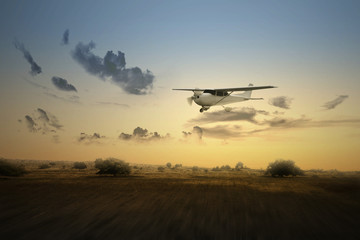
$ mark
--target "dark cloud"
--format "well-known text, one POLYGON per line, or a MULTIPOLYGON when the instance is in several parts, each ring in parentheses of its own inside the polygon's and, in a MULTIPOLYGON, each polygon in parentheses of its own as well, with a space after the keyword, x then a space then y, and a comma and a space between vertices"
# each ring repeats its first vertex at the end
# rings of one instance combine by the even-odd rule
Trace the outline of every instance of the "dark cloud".
POLYGON ((100 78, 104 80, 106 76, 107 77, 111 77, 112 81, 118 85, 126 92, 130 94, 140 95, 144 95, 149 93, 152 88, 154 79, 154 75, 148 70, 143 72, 139 67, 130 68, 126 68, 125 55, 120 51, 116 54, 111 51, 107 52, 104 58, 97 56, 90 51, 95 48, 95 44, 92 41, 88 44, 84 44, 79 42, 72 53, 72 57, 80 64, 82 65, 87 72, 100 78))
POLYGON ((69 42, 69 29, 66 29, 64 33, 63 34, 62 39, 62 43, 63 45, 67 45, 69 42))
POLYGON ((144 138, 148 136, 148 130, 146 129, 140 128, 142 127, 138 127, 134 129, 133 132, 133 136, 136 137, 144 138))
POLYGON ((164 135, 166 136, 162 136, 157 132, 150 132, 146 129, 140 128, 142 127, 138 127, 133 130, 133 134, 122 133, 119 135, 119 139, 126 141, 135 140, 133 141, 147 142, 155 140, 160 140, 170 138, 170 135, 168 134, 164 135))
POLYGON ((72 85, 67 82, 67 80, 59 77, 54 76, 53 78, 52 76, 52 81, 55 86, 60 90, 67 91, 73 91, 77 92, 77 89, 72 85))
POLYGON ((34 60, 29 51, 25 48, 23 44, 15 40, 13 43, 16 49, 17 49, 22 52, 24 57, 28 62, 31 66, 31 69, 30 74, 34 76, 41 73, 42 72, 41 68, 34 60))
POLYGON ((32 132, 37 132, 36 124, 34 120, 28 115, 26 115, 25 118, 26 125, 29 131, 32 132))
POLYGON ((48 113, 44 110, 40 108, 38 108, 37 111, 39 114, 38 120, 42 120, 43 123, 58 130, 59 130, 63 127, 59 122, 57 118, 58 117, 56 117, 50 113, 48 113))
POLYGON ((179 140, 182 142, 190 142, 194 141, 198 143, 202 143, 203 134, 203 130, 202 128, 198 126, 194 126, 192 129, 192 131, 190 132, 183 131, 183 139, 179 140))
POLYGON ((192 133, 197 136, 199 140, 201 140, 203 135, 203 130, 202 128, 198 126, 194 126, 193 129, 192 133))
POLYGON ((94 143, 100 143, 101 138, 102 139, 104 139, 107 137, 103 136, 102 136, 98 133, 94 133, 91 135, 84 133, 80 133, 80 137, 77 138, 79 139, 77 139, 79 143, 91 144, 94 143))
MULTIPOLYGON (((56 117, 50 113, 40 108, 39 108, 35 110, 35 112, 31 115, 33 116, 27 115, 25 117, 25 121, 24 121, 29 132, 36 133, 41 133, 45 135, 51 134, 52 136, 52 141, 55 143, 59 143, 60 139, 59 135, 55 134, 59 131, 57 130, 62 130, 63 126, 61 125, 56 117)), ((23 121, 19 121, 20 123, 23 121)))
POLYGON ((346 95, 340 95, 340 96, 333 100, 325 103, 322 107, 323 107, 327 110, 333 109, 340 104, 346 99, 350 96, 346 95))
POLYGON ((290 109, 291 101, 292 103, 292 98, 286 97, 288 96, 278 96, 280 97, 276 97, 269 99, 269 104, 280 108, 286 109, 290 109))
POLYGON ((218 111, 211 112, 207 112, 203 114, 196 118, 190 119, 186 125, 203 124, 219 122, 243 121, 245 121, 250 122, 256 124, 255 116, 259 113, 260 114, 268 114, 268 112, 261 110, 256 110, 253 108, 243 108, 239 111, 234 111, 228 112, 220 110, 218 111))

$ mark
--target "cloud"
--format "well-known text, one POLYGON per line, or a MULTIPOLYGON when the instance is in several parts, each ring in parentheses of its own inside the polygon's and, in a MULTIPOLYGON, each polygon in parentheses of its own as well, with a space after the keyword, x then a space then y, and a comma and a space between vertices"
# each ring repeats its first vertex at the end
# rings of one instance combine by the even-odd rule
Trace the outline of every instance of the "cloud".
POLYGON ((218 126, 210 127, 202 127, 202 131, 203 131, 205 137, 215 138, 220 139, 226 140, 227 139, 237 139, 243 136, 243 133, 240 131, 242 130, 240 126, 236 125, 216 125, 218 126))
POLYGON ((194 126, 191 132, 182 131, 183 137, 184 138, 179 140, 182 142, 192 142, 194 141, 198 143, 204 143, 202 142, 203 134, 203 130, 202 128, 198 126, 194 126))
POLYGON ((122 104, 114 102, 97 102, 98 104, 105 105, 111 105, 127 108, 131 107, 130 106, 126 104, 122 104))
POLYGON ((49 126, 56 129, 56 130, 60 130, 63 126, 61 125, 56 117, 50 113, 48 113, 44 110, 40 108, 38 108, 37 111, 39 114, 38 120, 41 120, 43 123, 44 127, 48 127, 49 126))
POLYGON ((75 96, 68 96, 67 98, 59 96, 55 94, 47 92, 44 92, 44 94, 50 97, 66 102, 75 103, 80 103, 79 98, 80 97, 73 95, 75 96))
POLYGON ((193 129, 192 133, 197 136, 199 140, 201 140, 203 135, 203 129, 198 126, 194 126, 193 129))
POLYGON ((77 141, 80 143, 90 144, 95 143, 100 143, 100 140, 107 138, 104 136, 102 136, 98 133, 94 133, 91 135, 87 134, 82 132, 81 134, 80 132, 80 137, 77 138, 77 141))
POLYGON ((16 40, 13 43, 16 49, 17 49, 22 52, 24 57, 28 62, 31 66, 31 69, 30 74, 34 76, 41 73, 42 72, 41 68, 34 60, 30 53, 24 46, 24 45, 16 40))
POLYGON ((63 34, 62 39, 62 43, 63 45, 67 45, 69 42, 69 29, 66 29, 64 33, 63 34))
POLYGON ((291 101, 292 103, 292 98, 290 98, 286 96, 280 96, 276 97, 269 99, 269 104, 280 108, 286 109, 290 109, 291 101))
MULTIPOLYGON (((59 123, 58 119, 52 114, 40 108, 37 108, 31 116, 29 115, 25 115, 25 120, 24 122, 29 132, 36 133, 41 133, 44 135, 52 134, 52 141, 56 143, 60 143, 59 136, 59 135, 55 134, 60 130, 62 130, 63 126, 59 123)), ((21 123, 22 121, 17 120, 21 123)))
POLYGON ((265 125, 267 125, 273 128, 298 128, 309 127, 312 120, 303 116, 303 117, 296 119, 288 118, 284 118, 276 117, 268 120, 264 120, 262 124, 265 125))
POLYGON ((131 141, 129 140, 143 142, 148 142, 156 140, 163 140, 171 137, 170 136, 169 134, 164 135, 166 136, 162 136, 157 132, 150 132, 146 129, 140 128, 142 127, 138 127, 133 130, 133 134, 122 133, 119 135, 119 139, 126 141, 131 141))
POLYGON ((211 112, 206 112, 198 117, 196 118, 190 119, 187 124, 189 126, 197 124, 203 124, 219 122, 244 121, 246 121, 252 123, 257 124, 257 120, 256 122, 255 117, 257 114, 263 114, 267 116, 268 112, 261 110, 256 110, 253 108, 247 108, 243 107, 240 111, 235 111, 227 112, 222 110, 211 112))
POLYGON ((110 77, 114 83, 121 87, 124 91, 130 94, 140 95, 144 95, 149 93, 152 88, 154 79, 154 75, 148 70, 143 72, 139 67, 130 68, 126 68, 125 54, 120 51, 116 54, 111 51, 107 52, 104 58, 97 56, 90 51, 95 48, 95 43, 91 42, 88 44, 84 44, 80 41, 72 52, 73 59, 77 61, 87 72, 93 75, 97 76, 103 80, 107 77, 110 77))
POLYGON ((37 125, 33 119, 28 115, 26 115, 25 118, 26 125, 29 131, 32 132, 37 132, 37 130, 36 125, 37 125))
POLYGON ((327 110, 333 109, 340 104, 346 99, 350 96, 346 95, 340 95, 340 96, 333 100, 325 103, 322 107, 324 107, 326 111, 327 110))
POLYGON ((52 76, 52 81, 55 86, 60 90, 67 91, 73 91, 77 92, 77 89, 72 85, 67 82, 67 80, 59 77, 54 76, 53 78, 52 76))

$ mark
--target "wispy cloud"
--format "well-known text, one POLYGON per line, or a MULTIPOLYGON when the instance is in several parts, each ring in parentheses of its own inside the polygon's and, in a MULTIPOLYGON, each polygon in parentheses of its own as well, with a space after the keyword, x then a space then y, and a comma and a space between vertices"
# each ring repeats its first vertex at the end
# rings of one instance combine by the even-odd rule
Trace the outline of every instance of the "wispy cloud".
POLYGON ((87 72, 98 77, 103 80, 107 77, 111 78, 113 82, 120 86, 124 91, 130 94, 140 95, 144 95, 149 93, 153 86, 154 76, 149 70, 143 71, 138 67, 130 68, 126 68, 125 54, 120 51, 116 54, 111 51, 107 52, 104 58, 94 55, 91 50, 95 48, 95 43, 91 42, 88 44, 84 44, 80 42, 76 46, 72 52, 72 56, 78 63, 82 65, 87 72))
MULTIPOLYGON (((36 133, 41 133, 45 135, 50 134, 54 134, 56 133, 64 127, 59 122, 59 121, 56 116, 40 108, 37 108, 31 116, 29 115, 25 115, 25 120, 24 122, 29 132, 36 133)), ((59 141, 59 136, 57 135, 53 135, 53 141, 57 143, 61 141, 59 141)), ((21 122, 23 121, 18 121, 21 122)))
POLYGON ((67 80, 59 77, 54 76, 53 78, 52 76, 52 82, 59 90, 66 91, 73 91, 77 92, 77 90, 73 85, 69 84, 67 80))
POLYGON ((89 144, 93 144, 93 143, 97 144, 101 143, 101 140, 107 138, 104 136, 102 136, 98 133, 94 133, 91 135, 84 133, 80 133, 80 135, 77 139, 78 142, 80 143, 89 144))
POLYGON ((24 57, 28 62, 31 66, 31 69, 30 74, 34 76, 35 75, 40 74, 42 71, 41 67, 36 63, 28 50, 24 47, 23 43, 21 43, 16 40, 13 43, 16 49, 17 49, 22 52, 24 57))
POLYGON ((30 132, 37 132, 37 125, 33 119, 33 118, 28 115, 26 115, 25 118, 25 122, 27 127, 30 132))
POLYGON ((66 29, 63 34, 61 43, 64 45, 67 45, 69 42, 69 29, 66 29))
POLYGON ((44 92, 44 94, 52 98, 66 102, 79 104, 80 103, 79 98, 78 96, 74 95, 66 97, 62 97, 57 95, 53 93, 48 92, 44 92))
POLYGON ((254 117, 258 114, 268 115, 268 112, 261 110, 256 110, 253 108, 242 108, 241 110, 228 112, 222 110, 210 112, 206 112, 203 114, 198 116, 198 117, 188 120, 187 125, 188 126, 199 124, 197 125, 203 124, 221 122, 243 121, 244 121, 256 124, 257 122, 256 118, 254 117))
POLYGON ((139 127, 138 127, 134 129, 132 134, 123 133, 123 132, 119 135, 119 139, 126 141, 130 141, 147 142, 153 141, 162 140, 170 138, 170 135, 168 134, 164 135, 166 136, 162 136, 157 132, 150 132, 146 129, 139 127))
POLYGON ((269 100, 269 104, 280 108, 286 109, 290 109, 291 101, 292 103, 292 98, 290 98, 286 96, 277 96, 279 97, 270 98, 269 100))
POLYGON ((339 96, 335 99, 331 101, 325 103, 322 107, 324 107, 326 111, 327 110, 333 109, 343 102, 343 101, 349 97, 348 95, 341 95, 339 96))
POLYGON ((129 108, 130 106, 126 104, 124 104, 113 102, 97 102, 97 104, 104 105, 116 106, 125 108, 129 108))

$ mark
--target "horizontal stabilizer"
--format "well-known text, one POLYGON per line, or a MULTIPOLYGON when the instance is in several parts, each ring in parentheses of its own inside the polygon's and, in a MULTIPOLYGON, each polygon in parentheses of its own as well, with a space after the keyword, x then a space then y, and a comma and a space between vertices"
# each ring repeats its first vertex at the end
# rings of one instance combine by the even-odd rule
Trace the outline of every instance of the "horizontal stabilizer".
POLYGON ((250 100, 265 100, 262 98, 245 98, 243 99, 250 100))

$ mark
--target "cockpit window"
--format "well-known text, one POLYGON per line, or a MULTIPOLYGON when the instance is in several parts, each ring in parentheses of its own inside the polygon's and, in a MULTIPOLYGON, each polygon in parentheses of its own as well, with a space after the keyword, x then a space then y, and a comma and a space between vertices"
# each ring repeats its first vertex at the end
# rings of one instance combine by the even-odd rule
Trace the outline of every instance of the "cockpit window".
POLYGON ((228 92, 224 91, 207 90, 205 90, 204 93, 209 93, 213 95, 220 96, 228 96, 228 92))

